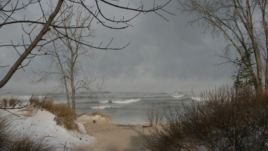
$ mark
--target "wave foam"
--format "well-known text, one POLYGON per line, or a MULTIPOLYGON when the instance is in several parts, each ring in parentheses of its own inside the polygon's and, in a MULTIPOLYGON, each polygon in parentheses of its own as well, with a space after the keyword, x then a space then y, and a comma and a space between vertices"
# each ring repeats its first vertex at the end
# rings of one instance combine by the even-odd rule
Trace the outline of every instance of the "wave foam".
POLYGON ((192 100, 197 101, 202 101, 202 98, 200 97, 190 97, 192 100))
POLYGON ((114 108, 113 107, 108 105, 104 105, 102 106, 92 106, 91 109, 98 110, 102 110, 110 108, 114 108))
POLYGON ((185 96, 186 95, 180 94, 182 95, 172 95, 173 98, 178 99, 179 99, 185 96))
POLYGON ((126 104, 135 103, 141 101, 141 99, 127 99, 125 100, 120 100, 112 101, 112 103, 119 104, 126 104))
POLYGON ((104 101, 99 101, 99 103, 104 104, 108 104, 113 102, 110 100, 102 100, 104 101))
POLYGON ((128 104, 135 103, 141 101, 141 99, 127 99, 123 100, 125 99, 122 99, 118 100, 107 100, 99 101, 99 103, 104 104, 128 104))

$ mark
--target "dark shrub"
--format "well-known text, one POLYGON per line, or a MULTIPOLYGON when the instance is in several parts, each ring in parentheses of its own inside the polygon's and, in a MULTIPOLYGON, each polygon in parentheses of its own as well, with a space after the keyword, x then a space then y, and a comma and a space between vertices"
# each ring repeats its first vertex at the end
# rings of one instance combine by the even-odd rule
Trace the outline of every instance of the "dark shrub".
POLYGON ((242 92, 237 93, 231 89, 221 89, 214 92, 207 93, 203 96, 205 101, 184 109, 187 111, 183 114, 171 114, 167 117, 168 123, 156 129, 148 136, 146 136, 146 147, 153 151, 169 151, 192 150, 202 150, 225 151, 261 151, 268 150, 268 96, 256 96, 249 90, 244 90, 243 94, 242 92))

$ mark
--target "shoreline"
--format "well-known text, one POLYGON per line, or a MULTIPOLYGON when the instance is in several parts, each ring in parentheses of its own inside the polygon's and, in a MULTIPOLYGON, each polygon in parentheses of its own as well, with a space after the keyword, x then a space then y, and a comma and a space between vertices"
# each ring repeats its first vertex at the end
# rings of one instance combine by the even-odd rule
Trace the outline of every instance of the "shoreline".
POLYGON ((16 108, 24 104, 23 109, 14 109, 13 112, 20 116, 18 117, 10 113, 5 113, 7 110, 1 111, 1 118, 6 114, 6 118, 11 121, 17 121, 12 123, 11 127, 13 132, 10 138, 17 138, 17 134, 22 137, 20 138, 27 137, 34 140, 41 137, 48 135, 52 138, 57 138, 56 142, 50 138, 46 140, 47 144, 61 148, 60 144, 64 144, 65 140, 71 148, 72 145, 75 151, 147 151, 144 147, 144 135, 149 129, 149 123, 142 122, 135 124, 126 122, 120 123, 114 122, 110 115, 101 111, 97 112, 86 112, 78 115, 74 121, 78 127, 78 132, 66 129, 66 125, 59 125, 55 119, 63 120, 60 115, 68 116, 66 118, 67 119, 72 116, 71 113, 67 115, 65 113, 71 111, 58 104, 48 101, 44 103, 40 103, 38 97, 36 101, 34 99, 26 103, 16 102, 12 103, 9 99, 5 107, 11 106, 15 103, 16 108), (23 131, 26 129, 30 129, 30 131, 23 131), (51 112, 55 109, 58 112, 51 112), (82 127, 79 126, 81 123, 82 127))
POLYGON ((115 123, 106 124, 100 123, 102 124, 86 124, 84 125, 86 130, 88 134, 96 139, 96 142, 90 145, 90 147, 86 149, 92 151, 147 151, 144 147, 144 139, 142 134, 143 134, 148 131, 149 128, 145 127, 142 125, 133 125, 127 124, 129 125, 121 124, 113 124, 115 123))
POLYGON ((146 134, 149 130, 150 129, 149 124, 136 124, 114 123, 109 115, 102 112, 89 112, 87 113, 80 114, 80 115, 77 119, 77 121, 82 123, 83 124, 88 135, 92 136, 96 139, 95 143, 87 147, 85 147, 85 150, 96 151, 146 151, 145 147, 144 146, 144 134, 146 134))

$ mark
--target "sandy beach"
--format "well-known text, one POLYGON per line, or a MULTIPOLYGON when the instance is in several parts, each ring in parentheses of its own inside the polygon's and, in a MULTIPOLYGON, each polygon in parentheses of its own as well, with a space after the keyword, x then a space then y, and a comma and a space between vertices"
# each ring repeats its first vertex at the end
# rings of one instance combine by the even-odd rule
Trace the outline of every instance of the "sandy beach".
POLYGON ((88 150, 93 151, 146 151, 146 150, 143 146, 143 138, 141 134, 145 131, 147 130, 140 125, 127 125, 107 124, 101 124, 93 123, 91 124, 86 124, 85 127, 89 135, 93 136, 96 140, 94 144, 90 145, 90 147, 88 147, 88 150))

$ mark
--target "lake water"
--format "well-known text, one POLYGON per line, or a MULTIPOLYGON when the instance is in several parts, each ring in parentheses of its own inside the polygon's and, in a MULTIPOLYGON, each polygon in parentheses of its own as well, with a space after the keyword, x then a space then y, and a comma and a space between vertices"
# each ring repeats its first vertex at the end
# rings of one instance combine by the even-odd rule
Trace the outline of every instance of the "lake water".
MULTIPOLYGON (((190 95, 180 93, 180 94, 156 93, 127 92, 101 92, 93 94, 95 95, 90 95, 85 93, 79 94, 76 98, 76 102, 77 102, 76 106, 79 113, 100 111, 106 113, 112 117, 114 123, 127 124, 142 124, 148 122, 148 116, 149 112, 156 111, 161 113, 166 111, 166 113, 175 108, 178 112, 182 111, 185 105, 189 105, 197 101, 199 101, 199 97, 194 97, 190 95)), ((66 100, 64 95, 55 95, 53 96, 56 100, 60 100, 62 101, 66 100)))
MULTIPOLYGON (((77 94, 76 99, 76 109, 78 113, 91 112, 99 111, 106 113, 111 116, 114 123, 123 124, 141 124, 148 123, 148 114, 153 111, 153 112, 164 113, 168 113, 172 110, 176 109, 176 112, 182 112, 184 107, 184 106, 193 104, 201 99, 192 95, 181 93, 154 93, 132 92, 98 92, 96 93, 81 93, 77 94)), ((62 103, 67 103, 65 94, 60 94, 52 94, 40 95, 43 96, 52 97, 53 99, 62 103)), ((15 95, 24 100, 28 100, 31 96, 29 95, 17 94, 15 95)), ((0 96, 5 97, 5 94, 0 96)))

